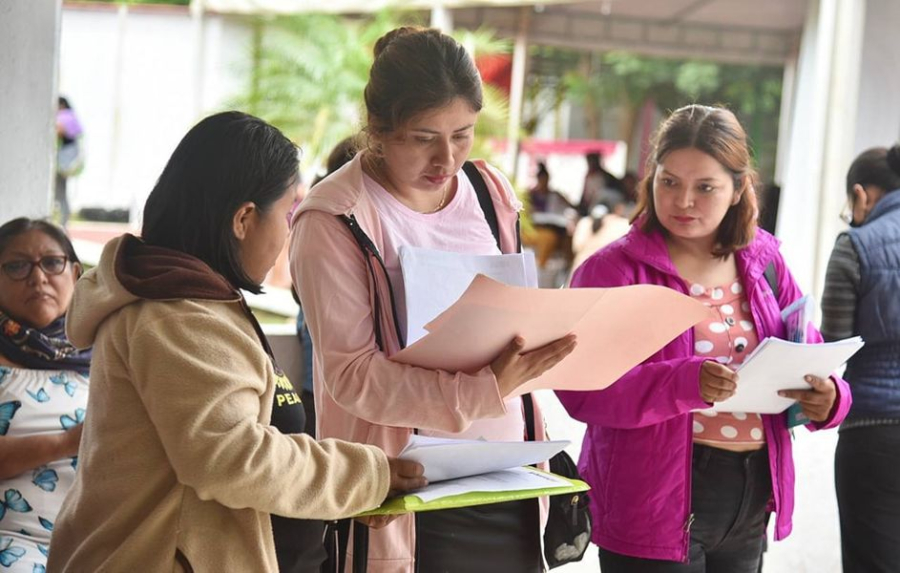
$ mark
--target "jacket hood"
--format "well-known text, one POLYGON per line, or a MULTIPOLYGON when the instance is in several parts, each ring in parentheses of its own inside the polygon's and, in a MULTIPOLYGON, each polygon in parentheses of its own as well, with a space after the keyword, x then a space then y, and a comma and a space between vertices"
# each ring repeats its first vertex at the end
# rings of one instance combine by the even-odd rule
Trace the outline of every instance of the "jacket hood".
POLYGON ((192 299, 223 301, 238 301, 242 298, 239 292, 223 277, 202 261, 192 256, 176 250, 148 245, 136 237, 127 234, 110 241, 104 248, 98 266, 88 271, 77 283, 68 313, 67 336, 78 348, 92 346, 100 325, 108 317, 126 306, 142 300, 169 300, 192 299))

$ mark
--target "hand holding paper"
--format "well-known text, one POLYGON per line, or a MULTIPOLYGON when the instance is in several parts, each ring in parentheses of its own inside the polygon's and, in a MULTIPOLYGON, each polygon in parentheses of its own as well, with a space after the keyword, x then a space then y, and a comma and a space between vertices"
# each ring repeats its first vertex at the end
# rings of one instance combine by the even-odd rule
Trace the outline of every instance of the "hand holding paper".
POLYGON ((821 378, 809 375, 803 379, 811 386, 811 390, 790 390, 780 391, 778 395, 790 399, 797 400, 805 417, 812 421, 821 422, 827 420, 837 396, 835 382, 829 378, 821 378))
POLYGON ((406 460, 399 458, 388 458, 390 473, 390 484, 389 497, 401 492, 409 491, 419 489, 426 486, 428 482, 424 475, 424 467, 418 462, 411 460, 406 460))
MULTIPOLYGON (((712 410, 722 412, 737 412, 771 414, 783 412, 795 401, 790 398, 781 396, 778 391, 789 390, 810 391, 811 384, 803 380, 805 376, 812 375, 822 379, 825 384, 832 384, 827 378, 863 346, 863 342, 858 336, 847 340, 818 344, 801 344, 773 338, 766 338, 737 370, 738 376, 737 388, 732 398, 714 404, 712 410)), ((819 401, 821 397, 816 397, 815 401, 820 406, 819 401)))
POLYGON ((588 486, 582 482, 523 466, 547 460, 568 445, 569 441, 543 442, 490 442, 436 438, 414 435, 399 456, 403 460, 417 460, 425 467, 424 472, 430 481, 429 485, 410 494, 389 499, 380 507, 362 514, 371 523, 378 525, 388 523, 391 519, 383 517, 412 512, 435 510, 503 502, 587 490, 588 486))
POLYGON ((517 392, 518 388, 524 384, 540 376, 564 359, 575 349, 577 343, 575 335, 569 335, 529 352, 523 352, 526 342, 522 337, 516 336, 497 358, 491 363, 491 367, 496 377, 501 396, 510 396, 517 392))
POLYGON ((428 335, 390 358, 399 362, 450 372, 474 372, 493 362, 516 335, 523 336, 527 352, 574 333, 579 343, 567 358, 537 378, 518 387, 514 396, 538 389, 591 390, 605 388, 687 329, 703 319, 707 310, 702 304, 666 287, 639 285, 607 289, 540 289, 511 287, 479 275, 455 304, 425 326, 428 335))

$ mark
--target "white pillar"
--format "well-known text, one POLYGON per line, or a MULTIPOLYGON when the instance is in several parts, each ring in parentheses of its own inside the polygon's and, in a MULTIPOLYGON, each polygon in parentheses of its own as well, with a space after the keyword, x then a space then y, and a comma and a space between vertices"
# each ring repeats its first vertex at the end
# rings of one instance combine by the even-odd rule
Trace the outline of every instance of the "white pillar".
POLYGON ((517 166, 519 146, 519 135, 521 127, 521 117, 524 94, 524 85, 528 61, 528 37, 531 11, 531 7, 521 7, 519 14, 519 25, 515 40, 512 64, 507 141, 507 150, 504 165, 505 172, 513 178, 514 183, 518 184, 517 166))
POLYGON ((19 216, 44 217, 50 214, 52 191, 54 183, 56 141, 55 122, 61 0, 4 0, 0 5, 0 224, 19 216))
POLYGON ((447 8, 441 3, 432 8, 431 13, 431 27, 441 30, 444 34, 451 34, 454 27, 452 11, 447 8))
POLYGON ((778 233, 783 242, 782 251, 796 279, 805 292, 820 294, 826 265, 840 223, 838 218, 844 192, 842 182, 846 169, 845 158, 851 153, 856 120, 855 114, 846 112, 856 108, 863 19, 865 0, 851 2, 842 0, 811 0, 797 65, 797 77, 786 160, 783 165, 784 181, 779 210, 778 233))
MULTIPOLYGON (((889 147, 900 139, 900 84, 900 45, 897 41, 897 27, 900 22, 900 3, 896 0, 867 0, 860 71, 857 115, 857 127, 853 150, 854 156, 868 148, 879 146, 889 147)), ((849 166, 849 161, 842 167, 846 170, 849 166)))
POLYGON ((785 63, 783 75, 782 92, 779 121, 778 137, 774 175, 774 182, 783 186, 786 164, 792 132, 791 128, 795 103, 797 72, 799 54, 795 54, 792 58, 785 63))

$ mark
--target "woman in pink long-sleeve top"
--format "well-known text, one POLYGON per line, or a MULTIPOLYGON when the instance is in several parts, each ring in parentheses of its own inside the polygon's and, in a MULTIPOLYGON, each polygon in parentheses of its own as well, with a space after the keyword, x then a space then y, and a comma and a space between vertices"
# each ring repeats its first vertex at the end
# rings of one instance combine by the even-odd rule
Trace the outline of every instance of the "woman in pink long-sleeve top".
MULTIPOLYGON (((525 427, 522 398, 508 398, 513 389, 556 364, 574 348, 574 338, 568 337, 526 354, 516 340, 491 364, 473 373, 430 370, 393 362, 388 358, 403 347, 405 324, 404 282, 398 253, 404 245, 466 254, 493 255, 518 252, 517 219, 521 206, 506 178, 482 161, 467 162, 482 101, 481 80, 470 56, 458 42, 434 29, 399 28, 379 39, 366 92, 368 146, 346 165, 314 187, 294 216, 291 244, 292 275, 304 309, 314 347, 314 380, 318 435, 375 444, 394 456, 405 446, 414 430, 424 435, 504 441, 524 441, 525 427)), ((369 573, 514 571, 518 573, 539 573, 542 568, 540 506, 534 499, 486 506, 402 516, 380 529, 356 527, 348 558, 364 562, 369 573)), ((541 414, 535 411, 537 440, 543 438, 541 414)))

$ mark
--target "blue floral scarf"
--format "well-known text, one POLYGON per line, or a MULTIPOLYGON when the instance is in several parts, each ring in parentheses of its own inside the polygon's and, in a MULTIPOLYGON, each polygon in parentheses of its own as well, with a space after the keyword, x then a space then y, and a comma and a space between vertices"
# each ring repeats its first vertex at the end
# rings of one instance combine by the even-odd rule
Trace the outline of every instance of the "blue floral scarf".
POLYGON ((26 326, 0 311, 0 353, 9 360, 25 368, 53 370, 74 370, 86 376, 89 372, 91 353, 90 349, 79 351, 67 340, 65 332, 65 316, 59 318, 43 329, 38 329, 26 326))

